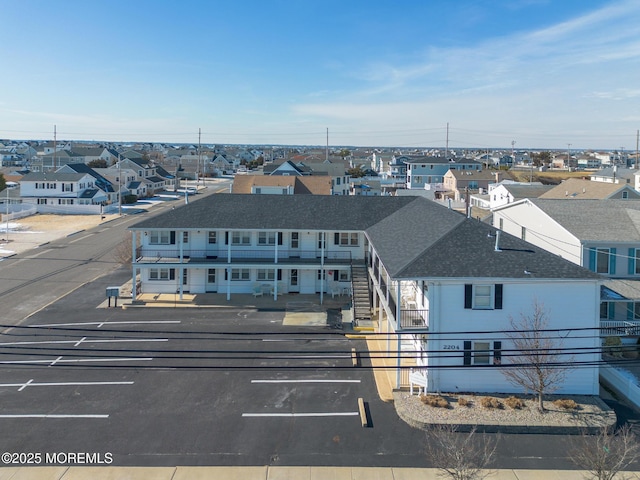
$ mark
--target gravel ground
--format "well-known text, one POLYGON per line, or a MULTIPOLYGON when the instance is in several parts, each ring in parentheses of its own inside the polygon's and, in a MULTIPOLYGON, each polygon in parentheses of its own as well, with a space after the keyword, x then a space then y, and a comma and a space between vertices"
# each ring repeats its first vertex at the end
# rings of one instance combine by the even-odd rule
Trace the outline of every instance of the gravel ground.
MULTIPOLYGON (((585 429, 593 431, 605 426, 614 426, 616 421, 615 413, 597 396, 550 397, 544 403, 547 412, 541 414, 537 408, 537 399, 529 397, 517 396, 525 402, 525 407, 521 409, 512 409, 505 405, 502 409, 485 408, 480 405, 482 395, 443 395, 449 402, 450 408, 432 407, 424 404, 417 395, 411 395, 407 392, 394 392, 394 402, 397 413, 404 421, 417 428, 425 429, 434 424, 451 424, 458 425, 460 430, 468 430, 474 426, 483 431, 489 431, 543 433, 579 433, 585 429), (559 398, 571 398, 579 405, 578 409, 567 411, 553 404, 553 400, 559 398), (458 397, 463 397, 471 403, 467 406, 457 405, 458 397)), ((508 396, 495 394, 494 397, 503 401, 508 396)))

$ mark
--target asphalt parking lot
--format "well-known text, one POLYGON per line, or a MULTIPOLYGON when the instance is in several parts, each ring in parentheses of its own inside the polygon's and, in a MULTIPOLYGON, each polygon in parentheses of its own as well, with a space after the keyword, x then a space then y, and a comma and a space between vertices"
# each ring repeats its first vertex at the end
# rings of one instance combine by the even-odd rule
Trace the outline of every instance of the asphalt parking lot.
MULTIPOLYGON (((352 366, 351 347, 364 348, 363 340, 349 340, 340 332, 325 326, 303 327, 282 325, 285 312, 229 309, 96 309, 104 299, 104 286, 121 280, 122 272, 84 286, 28 318, 22 326, 5 329, 0 338, 0 397, 3 406, 0 417, 5 432, 12 432, 0 440, 2 452, 92 452, 112 455, 114 465, 323 465, 354 464, 354 458, 369 466, 373 452, 406 455, 411 441, 423 435, 398 421, 392 405, 378 401, 372 371, 352 366), (372 427, 363 429, 358 411, 358 397, 368 402, 372 427), (384 424, 393 431, 402 430, 407 442, 391 442, 384 424)), ((415 444, 411 449, 422 458, 415 444)))

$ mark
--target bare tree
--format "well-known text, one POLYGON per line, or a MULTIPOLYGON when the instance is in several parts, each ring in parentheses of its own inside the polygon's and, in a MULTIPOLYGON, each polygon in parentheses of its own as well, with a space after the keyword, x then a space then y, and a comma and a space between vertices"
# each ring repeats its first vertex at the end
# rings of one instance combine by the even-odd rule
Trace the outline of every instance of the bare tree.
POLYGON ((574 441, 573 448, 570 452, 570 458, 578 467, 588 472, 592 478, 600 480, 625 479, 624 475, 616 476, 640 458, 640 446, 635 435, 631 430, 631 426, 627 424, 614 433, 605 427, 601 429, 597 435, 590 435, 584 433, 574 441))
POLYGON ((457 432, 457 425, 438 425, 430 429, 427 438, 427 455, 433 464, 439 471, 440 476, 450 478, 454 480, 478 480, 488 477, 492 472, 490 468, 496 451, 497 441, 495 437, 478 438, 475 427, 468 433, 457 432))
POLYGON ((130 266, 132 261, 132 241, 130 236, 125 236, 125 238, 118 244, 114 247, 113 254, 114 260, 118 263, 123 266, 130 266))
POLYGON ((510 330, 506 332, 506 336, 511 340, 514 352, 510 357, 511 365, 506 364, 502 371, 508 381, 517 386, 523 387, 526 391, 535 393, 538 397, 538 407, 541 412, 545 411, 543 400, 544 395, 552 393, 563 383, 569 368, 569 364, 574 359, 562 353, 562 342, 554 332, 548 332, 549 316, 542 303, 534 299, 532 312, 528 315, 521 313, 519 320, 509 316, 510 330))

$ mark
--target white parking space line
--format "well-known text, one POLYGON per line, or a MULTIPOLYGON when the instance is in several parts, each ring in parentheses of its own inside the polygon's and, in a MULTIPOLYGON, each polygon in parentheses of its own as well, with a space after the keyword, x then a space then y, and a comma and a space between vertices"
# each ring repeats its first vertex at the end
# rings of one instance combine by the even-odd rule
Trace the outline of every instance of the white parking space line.
POLYGON ((338 380, 316 379, 306 379, 286 380, 288 379, 281 380, 275 379, 273 380, 251 380, 251 383, 279 384, 282 383, 361 383, 361 380, 338 380))
POLYGON ((110 322, 88 322, 68 323, 48 324, 28 325, 27 328, 57 327, 62 326, 87 326, 94 325, 99 328, 105 325, 112 325, 145 324, 178 324, 182 321, 172 320, 168 320, 166 321, 132 321, 110 322))
POLYGON ((150 357, 136 358, 97 358, 75 359, 61 359, 64 357, 59 357, 52 360, 22 360, 0 361, 0 364, 50 364, 50 366, 61 363, 72 363, 95 362, 109 362, 132 361, 150 361, 154 359, 150 357))
POLYGON ((59 419, 86 418, 95 418, 104 419, 109 418, 109 414, 0 414, 0 419, 19 418, 36 418, 59 419))
POLYGON ((92 386, 115 385, 132 385, 135 383, 132 381, 117 381, 109 382, 111 381, 91 382, 34 382, 32 378, 28 381, 23 383, 5 384, 0 384, 0 388, 5 387, 20 387, 17 391, 23 391, 27 387, 58 386, 92 386))
POLYGON ((0 347, 4 346, 19 345, 35 345, 58 344, 73 344, 77 346, 81 343, 115 343, 138 342, 165 342, 169 340, 165 338, 157 339, 94 339, 88 340, 84 337, 80 341, 70 340, 48 341, 33 341, 11 342, 0 343, 0 347))
POLYGON ((242 416, 245 417, 320 417, 343 416, 358 416, 360 412, 314 412, 310 413, 243 413, 242 416))

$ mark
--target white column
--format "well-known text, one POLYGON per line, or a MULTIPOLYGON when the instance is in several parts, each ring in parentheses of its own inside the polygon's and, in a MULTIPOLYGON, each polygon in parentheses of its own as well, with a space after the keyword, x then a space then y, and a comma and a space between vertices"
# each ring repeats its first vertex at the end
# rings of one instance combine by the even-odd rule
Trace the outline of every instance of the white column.
POLYGON ((321 273, 320 278, 321 276, 320 283, 320 304, 323 304, 324 291, 325 285, 325 276, 326 274, 324 269, 325 249, 326 237, 325 232, 320 232, 321 246, 321 273))
POLYGON ((132 231, 132 302, 136 299, 137 294, 136 287, 136 268, 137 262, 136 264, 137 259, 136 244, 137 242, 136 231, 132 231))
POLYGON ((227 279, 227 301, 231 300, 230 299, 231 291, 230 293, 231 287, 231 266, 230 268, 231 260, 231 254, 232 232, 227 230, 225 233, 225 237, 227 240, 227 261, 229 265, 226 267, 227 279))
POLYGON ((179 294, 180 300, 183 300, 183 277, 184 271, 183 273, 184 268, 183 264, 184 256, 183 258, 184 231, 178 231, 175 233, 179 234, 179 267, 178 284, 179 294))

